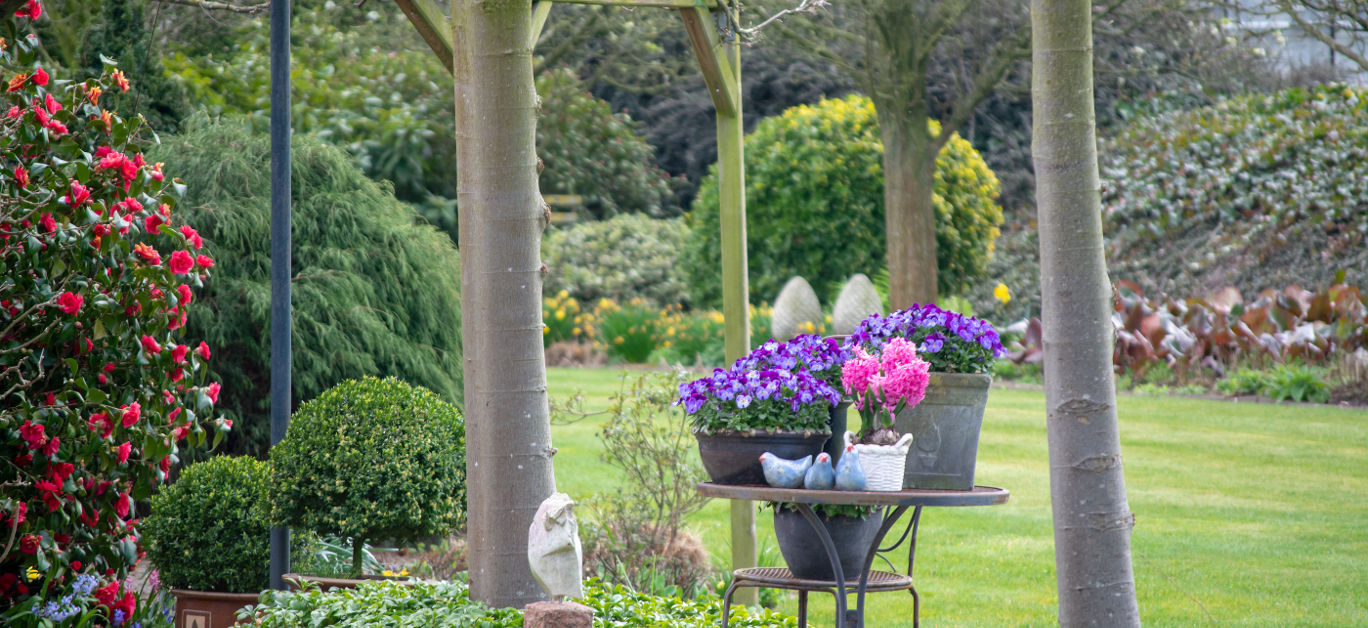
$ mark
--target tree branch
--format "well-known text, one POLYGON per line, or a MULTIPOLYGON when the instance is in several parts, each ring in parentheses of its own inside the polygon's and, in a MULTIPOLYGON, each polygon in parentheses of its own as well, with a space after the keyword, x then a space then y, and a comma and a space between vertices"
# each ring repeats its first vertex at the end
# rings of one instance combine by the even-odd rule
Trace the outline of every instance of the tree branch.
POLYGON ((782 10, 776 13, 760 23, 750 28, 737 28, 738 33, 745 38, 753 38, 764 28, 773 22, 782 22, 783 18, 791 14, 808 13, 816 13, 827 6, 829 0, 802 0, 798 6, 782 10))
MULTIPOLYGON (((1366 71, 1368 71, 1368 58, 1327 34, 1316 25, 1310 23, 1295 11, 1291 0, 1279 0, 1279 4, 1285 13, 1292 18, 1305 33, 1320 41, 1335 51, 1347 57, 1366 71)), ((1334 19, 1333 15, 1330 19, 1334 19)))
POLYGON ((962 93, 956 98, 950 114, 943 122, 939 134, 932 140, 936 154, 943 148, 953 134, 969 120, 977 106, 991 94, 1013 64, 1031 55, 1031 34, 1029 28, 1022 28, 1013 36, 1000 41, 975 78, 969 91, 962 93))
POLYGON ((215 0, 153 0, 158 3, 195 7, 207 10, 225 11, 246 14, 256 14, 266 11, 270 5, 269 1, 250 5, 241 5, 215 0))

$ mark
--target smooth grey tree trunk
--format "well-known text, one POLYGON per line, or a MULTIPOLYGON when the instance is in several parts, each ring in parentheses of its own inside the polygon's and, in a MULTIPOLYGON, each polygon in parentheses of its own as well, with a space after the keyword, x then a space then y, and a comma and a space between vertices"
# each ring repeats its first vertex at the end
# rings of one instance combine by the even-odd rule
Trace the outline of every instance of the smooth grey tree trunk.
POLYGON ((1140 625, 1129 543, 1135 520, 1126 500, 1112 367, 1113 339, 1111 296, 1103 252, 1093 95, 1090 0, 1032 0, 1033 67, 1032 86, 1034 121, 1032 147, 1036 176, 1041 254, 1042 315, 1048 434, 1060 625, 1065 626, 1136 626, 1140 625))
POLYGON ((542 275, 539 248, 544 223, 535 152, 536 98, 530 42, 531 3, 526 0, 456 0, 451 6, 455 48, 455 91, 459 171, 458 188, 461 255, 468 498, 468 557, 471 597, 495 607, 520 607, 547 597, 532 576, 526 555, 528 530, 539 503, 555 491, 541 322, 542 275))

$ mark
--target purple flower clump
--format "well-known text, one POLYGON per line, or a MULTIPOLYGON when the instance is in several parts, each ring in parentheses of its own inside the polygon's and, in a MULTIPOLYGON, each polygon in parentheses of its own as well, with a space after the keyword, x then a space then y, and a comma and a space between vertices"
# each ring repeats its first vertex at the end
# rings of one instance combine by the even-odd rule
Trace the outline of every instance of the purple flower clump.
POLYGON ((749 370, 739 362, 727 370, 717 369, 709 376, 681 384, 675 405, 683 405, 696 431, 712 432, 731 430, 825 430, 828 407, 838 404, 842 396, 833 386, 803 370, 792 371, 777 369, 749 370))
POLYGON ((782 343, 772 339, 755 349, 732 365, 732 369, 754 371, 771 369, 793 372, 806 371, 835 388, 840 380, 842 365, 853 356, 852 350, 844 346, 836 339, 804 334, 782 343))
POLYGON ((846 340, 845 347, 852 350, 857 346, 872 350, 880 348, 888 340, 898 337, 909 339, 916 343, 920 356, 930 363, 933 371, 960 373, 978 373, 991 371, 994 361, 1007 355, 996 329, 987 321, 942 309, 933 304, 915 305, 909 308, 895 312, 887 316, 873 315, 863 320, 846 340))

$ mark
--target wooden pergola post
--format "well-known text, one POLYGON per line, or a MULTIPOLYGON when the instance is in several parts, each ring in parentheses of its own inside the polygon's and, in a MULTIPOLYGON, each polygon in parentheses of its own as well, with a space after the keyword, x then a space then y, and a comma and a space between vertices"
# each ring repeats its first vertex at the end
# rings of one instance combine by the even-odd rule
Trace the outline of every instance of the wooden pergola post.
MULTIPOLYGON (((734 28, 738 23, 736 0, 536 0, 533 4, 531 37, 533 44, 539 37, 553 2, 634 7, 658 7, 678 10, 696 56, 716 112, 723 282, 723 312, 725 319, 725 357, 729 362, 740 358, 750 350, 747 259, 746 249, 743 129, 740 75, 740 45, 734 28), (727 39, 718 34, 726 29, 727 39)), ((454 69, 454 37, 451 24, 431 0, 395 0, 428 45, 450 71, 454 69)), ((732 569, 754 567, 758 561, 754 507, 751 501, 732 500, 731 506, 732 569)), ((737 602, 757 604, 757 591, 747 588, 736 593, 737 602)))

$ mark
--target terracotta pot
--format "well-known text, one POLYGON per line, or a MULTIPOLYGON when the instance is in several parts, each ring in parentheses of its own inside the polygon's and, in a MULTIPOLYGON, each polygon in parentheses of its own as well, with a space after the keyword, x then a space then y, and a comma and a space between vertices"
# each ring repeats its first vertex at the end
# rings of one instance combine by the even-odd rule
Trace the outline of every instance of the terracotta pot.
POLYGON ((246 606, 256 604, 259 598, 258 593, 241 593, 219 592, 173 589, 172 594, 176 597, 175 628, 229 628, 237 622, 237 611, 246 606))
POLYGON ((759 459, 762 453, 769 452, 781 458, 798 459, 819 453, 830 435, 824 432, 766 431, 737 432, 728 431, 713 433, 695 432, 703 465, 712 482, 720 484, 741 485, 764 485, 766 482, 759 459))

